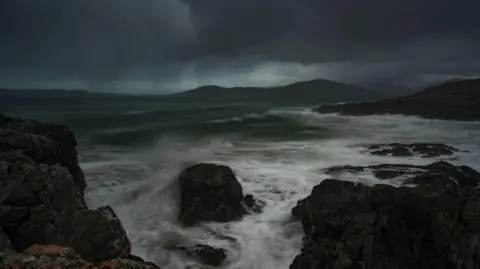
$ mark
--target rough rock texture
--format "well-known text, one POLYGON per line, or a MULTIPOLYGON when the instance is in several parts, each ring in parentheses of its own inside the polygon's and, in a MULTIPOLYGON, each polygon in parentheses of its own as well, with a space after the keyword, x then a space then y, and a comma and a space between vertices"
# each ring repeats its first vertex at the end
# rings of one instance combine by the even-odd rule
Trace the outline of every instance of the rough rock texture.
POLYGON ((449 183, 453 181, 460 185, 476 187, 480 182, 480 173, 467 166, 456 166, 449 163, 441 161, 442 162, 436 162, 425 166, 401 164, 384 164, 368 166, 336 166, 325 169, 325 172, 333 176, 338 176, 345 172, 352 173, 357 173, 367 171, 372 172, 377 179, 386 180, 399 177, 403 177, 403 184, 422 184, 431 182, 433 180, 449 183))
POLYGON ((240 218, 245 214, 245 210, 242 204, 243 196, 242 187, 236 178, 231 168, 222 165, 208 164, 197 164, 182 171, 178 179, 180 187, 181 203, 181 211, 179 217, 179 221, 185 225, 191 225, 203 221, 209 221, 226 222, 240 218))
MULTIPOLYGON (((111 208, 107 206, 94 210, 88 209, 83 198, 85 183, 82 172, 79 168, 75 149, 76 143, 72 133, 64 126, 42 123, 35 121, 8 118, 0 114, 0 229, 0 246, 1 266, 6 259, 10 268, 79 268, 75 264, 85 264, 86 268, 93 268, 103 261, 108 260, 117 264, 115 268, 126 268, 122 263, 130 263, 130 243, 119 220, 111 208), (70 247, 77 258, 70 259, 50 253, 44 258, 45 254, 33 253, 38 256, 23 257, 24 254, 15 254, 4 252, 10 249, 20 252, 31 250, 33 245, 52 245, 70 247), (22 261, 18 266, 14 264, 19 256, 22 261), (86 260, 95 264, 91 266, 86 260)), ((127 268, 151 268, 149 267, 133 266, 127 268)), ((136 264, 141 264, 137 259, 136 264)))
POLYGON ((219 248, 215 248, 211 246, 205 245, 197 245, 193 247, 180 247, 176 248, 191 256, 198 260, 202 263, 206 265, 217 266, 221 265, 223 263, 227 256, 224 249, 219 248))
POLYGON ((37 165, 30 159, 25 158, 21 161, 11 162, 0 161, 0 218, 0 224, 8 235, 16 249, 21 251, 33 244, 55 244, 71 246, 76 252, 91 259, 104 259, 121 256, 129 253, 129 244, 124 230, 111 208, 101 208, 94 211, 87 209, 81 192, 77 187, 68 170, 60 165, 48 166, 43 164, 37 165))
POLYGON ((344 181, 326 180, 314 188, 310 196, 303 200, 292 210, 293 216, 302 220, 305 235, 303 248, 289 268, 302 269, 316 268, 320 269, 363 268, 375 269, 434 268, 438 269, 457 268, 473 269, 480 268, 480 189, 470 183, 474 180, 478 183, 480 179, 479 174, 475 171, 449 165, 445 163, 436 163, 438 173, 433 174, 423 173, 411 178, 420 185, 413 188, 378 185, 371 187, 344 181), (439 173, 443 170, 445 174, 439 173))
POLYGON ((67 167, 75 182, 79 188, 83 191, 86 186, 84 175, 78 164, 76 147, 77 143, 73 133, 66 127, 62 125, 44 123, 33 120, 28 120, 6 117, 0 113, 0 152, 6 152, 16 150, 20 150, 27 156, 31 158, 38 163, 52 165, 59 163, 63 166, 67 167))
POLYGON ((480 79, 473 79, 446 83, 442 85, 436 86, 415 94, 408 96, 374 102, 352 103, 333 105, 324 105, 313 110, 320 113, 339 113, 349 115, 397 114, 412 115, 428 118, 452 120, 472 121, 476 121, 480 120, 480 79))
POLYGON ((389 144, 382 144, 372 145, 367 149, 371 150, 371 155, 405 157, 403 156, 413 156, 418 155, 424 158, 436 157, 444 155, 445 156, 450 156, 454 155, 454 153, 459 151, 459 149, 444 144, 436 143, 413 143, 409 144, 395 143, 389 144))
POLYGON ((45 269, 124 269, 161 269, 153 263, 144 262, 142 259, 114 259, 97 262, 90 262, 85 260, 71 249, 53 245, 43 246, 37 245, 31 247, 23 253, 7 252, 0 252, 0 262, 1 268, 10 269, 36 269, 40 268, 45 269))

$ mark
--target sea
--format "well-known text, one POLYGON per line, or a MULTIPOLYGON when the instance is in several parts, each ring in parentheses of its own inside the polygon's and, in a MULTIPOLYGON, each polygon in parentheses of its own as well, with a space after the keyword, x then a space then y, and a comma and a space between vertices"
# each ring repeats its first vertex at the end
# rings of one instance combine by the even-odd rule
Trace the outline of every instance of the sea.
MULTIPOLYGON (((110 204, 120 219, 131 241, 134 254, 168 269, 209 268, 173 249, 178 246, 205 244, 225 249, 229 258, 218 268, 239 269, 254 269, 287 268, 301 249, 303 232, 300 223, 291 218, 291 211, 298 201, 308 196, 314 186, 329 177, 322 169, 337 165, 369 165, 387 163, 428 164, 440 159, 456 164, 468 165, 480 171, 480 123, 431 120, 402 116, 378 116, 356 117, 332 114, 322 115, 311 111, 314 106, 321 103, 314 100, 292 103, 287 102, 277 103, 246 101, 211 101, 188 99, 167 99, 159 97, 107 96, 96 98, 63 97, 59 98, 27 98, 1 101, 1 112, 11 116, 36 119, 64 124, 73 130, 78 141, 80 164, 86 175, 87 187, 85 194, 88 205, 93 208, 110 204), (183 227, 176 221, 179 210, 179 192, 176 179, 180 171, 190 165, 203 162, 211 162, 228 165, 233 169, 242 185, 245 194, 251 194, 266 203, 263 212, 245 216, 242 220, 225 223, 205 223, 189 228, 183 227), (370 155, 366 150, 371 143, 420 142, 445 143, 463 150, 454 156, 426 159, 418 156, 401 158, 370 155)), ((337 179, 353 181, 368 185, 387 184, 398 186, 402 183, 376 180, 370 172, 356 175, 346 173, 337 179)))

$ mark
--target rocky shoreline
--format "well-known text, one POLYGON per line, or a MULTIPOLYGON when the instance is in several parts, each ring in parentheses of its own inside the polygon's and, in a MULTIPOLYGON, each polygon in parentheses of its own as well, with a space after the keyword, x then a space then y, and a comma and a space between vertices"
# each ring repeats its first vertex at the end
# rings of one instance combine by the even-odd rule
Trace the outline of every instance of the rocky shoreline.
POLYGON ((313 111, 320 113, 339 113, 344 115, 361 116, 368 115, 397 114, 415 116, 432 119, 437 119, 467 121, 476 121, 480 120, 480 79, 473 79, 446 83, 409 96, 395 98, 372 102, 350 103, 334 105, 325 105, 315 108, 313 111))
POLYGON ((93 210, 87 208, 83 194, 86 184, 83 173, 78 164, 76 142, 73 133, 64 126, 14 118, 10 118, 0 114, 0 260, 1 268, 124 268, 143 269, 160 268, 131 255, 130 242, 122 225, 111 207, 107 206, 93 210))
MULTIPOLYGON (((437 161, 427 165, 385 164, 365 166, 338 166, 327 168, 323 172, 331 177, 314 187, 310 195, 299 202, 292 210, 292 217, 302 222, 305 245, 289 267, 297 269, 463 268, 468 269, 480 268, 480 188, 480 173, 467 166, 456 166, 444 161, 437 161), (370 173, 384 184, 369 185, 345 181, 344 174, 356 175, 360 173, 370 173), (390 181, 401 182, 400 187, 391 187, 390 181)), ((93 210, 86 207, 83 194, 87 182, 78 164, 75 136, 64 126, 6 117, 0 114, 0 262, 1 268, 28 269, 32 268, 153 269, 160 267, 131 254, 130 242, 120 221, 111 207, 107 206, 93 210)), ((245 194, 232 169, 223 165, 203 163, 186 168, 177 178, 180 189, 180 210, 178 218, 179 225, 192 226, 202 222, 228 222, 240 219, 246 214, 260 214, 264 203, 249 194, 245 194)), ((462 150, 446 145, 435 143, 409 143, 366 145, 368 154, 384 156, 401 157, 419 156, 429 158, 453 155, 462 150)), ((185 254, 185 259, 194 259, 208 266, 221 266, 229 256, 225 250, 206 245, 175 246, 169 251, 178 251, 185 254)))

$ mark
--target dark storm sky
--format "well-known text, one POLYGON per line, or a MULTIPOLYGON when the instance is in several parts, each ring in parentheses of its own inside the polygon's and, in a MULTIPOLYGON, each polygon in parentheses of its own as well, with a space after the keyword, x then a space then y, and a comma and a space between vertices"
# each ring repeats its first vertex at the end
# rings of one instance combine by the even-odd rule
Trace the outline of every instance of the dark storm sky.
POLYGON ((267 86, 314 78, 324 78, 359 83, 373 82, 379 80, 412 85, 453 77, 480 75, 480 0, 190 0, 0 0, 0 87, 44 87, 81 88, 116 91, 161 92, 185 89, 205 84, 267 86))

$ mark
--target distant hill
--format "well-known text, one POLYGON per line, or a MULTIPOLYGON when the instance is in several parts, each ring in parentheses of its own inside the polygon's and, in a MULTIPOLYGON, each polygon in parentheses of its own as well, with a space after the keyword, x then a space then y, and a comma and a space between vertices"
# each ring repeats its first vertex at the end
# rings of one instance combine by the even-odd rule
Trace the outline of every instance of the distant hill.
POLYGON ((358 101, 377 100, 383 98, 382 94, 364 89, 360 87, 322 79, 308 81, 295 83, 283 86, 263 88, 261 87, 239 87, 227 88, 213 85, 200 87, 195 89, 170 95, 171 97, 190 98, 205 100, 236 100, 241 101, 248 100, 288 102, 292 102, 296 101, 301 102, 319 103, 326 102, 341 102, 358 101))
POLYGON ((75 97, 81 97, 102 96, 107 96, 111 94, 103 93, 91 92, 84 90, 74 90, 52 89, 0 89, 0 97, 7 98, 24 98, 22 99, 31 98, 52 98, 75 97))
POLYGON ((472 79, 470 80, 456 80, 431 87, 417 93, 401 97, 373 102, 353 103, 338 105, 326 105, 313 109, 320 113, 339 113, 349 115, 397 114, 422 116, 420 117, 453 120, 475 121, 480 120, 480 79, 472 79))

